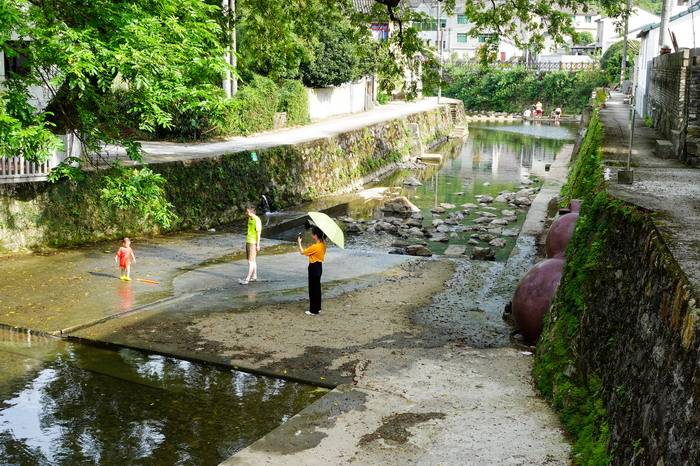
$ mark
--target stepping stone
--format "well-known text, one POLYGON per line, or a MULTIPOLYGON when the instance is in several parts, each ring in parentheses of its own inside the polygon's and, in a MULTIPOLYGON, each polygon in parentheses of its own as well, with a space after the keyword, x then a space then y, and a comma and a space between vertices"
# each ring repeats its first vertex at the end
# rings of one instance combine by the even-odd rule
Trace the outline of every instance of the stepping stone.
POLYGON ((466 247, 462 245, 449 245, 445 251, 444 254, 446 256, 463 256, 466 250, 466 247))

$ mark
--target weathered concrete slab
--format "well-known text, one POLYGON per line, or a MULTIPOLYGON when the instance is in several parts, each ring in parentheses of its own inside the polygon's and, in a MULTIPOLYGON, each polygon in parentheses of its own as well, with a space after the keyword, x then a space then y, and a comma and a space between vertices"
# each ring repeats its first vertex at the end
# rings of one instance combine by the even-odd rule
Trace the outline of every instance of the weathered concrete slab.
POLYGON ((549 408, 533 391, 529 375, 530 357, 512 349, 476 350, 451 345, 443 348, 427 349, 406 349, 387 359, 373 359, 357 377, 355 386, 341 386, 297 415, 284 425, 228 460, 222 465, 342 464, 433 465, 568 464, 568 447, 549 408))

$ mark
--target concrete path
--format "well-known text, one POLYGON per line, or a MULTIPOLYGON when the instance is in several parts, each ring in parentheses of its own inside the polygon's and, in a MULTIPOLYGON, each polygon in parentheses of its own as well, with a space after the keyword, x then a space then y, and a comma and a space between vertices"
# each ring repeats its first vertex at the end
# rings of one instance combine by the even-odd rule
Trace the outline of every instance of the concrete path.
MULTIPOLYGON (((148 163, 159 163, 185 159, 202 158, 244 151, 259 150, 279 146, 297 144, 325 138, 391 120, 404 118, 412 114, 428 111, 439 107, 436 98, 427 98, 414 102, 393 102, 385 105, 381 105, 372 110, 355 114, 340 116, 298 127, 265 132, 245 137, 233 137, 223 141, 197 143, 155 142, 143 142, 144 160, 148 163)), ((448 103, 452 99, 443 99, 443 104, 448 103)))
POLYGON ((700 289, 700 169, 688 167, 674 159, 662 159, 655 156, 655 139, 663 139, 654 129, 646 127, 642 119, 636 117, 632 159, 632 167, 634 171, 634 184, 630 186, 616 183, 616 169, 626 160, 629 144, 629 105, 623 103, 623 94, 613 93, 605 108, 599 112, 605 128, 603 151, 606 165, 610 165, 613 172, 612 180, 609 184, 609 192, 615 196, 645 209, 664 214, 654 216, 655 224, 668 235, 667 244, 696 289, 700 289))

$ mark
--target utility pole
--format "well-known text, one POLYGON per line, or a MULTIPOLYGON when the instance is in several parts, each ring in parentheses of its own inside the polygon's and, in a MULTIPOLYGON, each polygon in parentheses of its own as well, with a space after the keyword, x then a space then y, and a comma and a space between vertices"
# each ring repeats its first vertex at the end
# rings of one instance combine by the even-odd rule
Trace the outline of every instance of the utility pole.
MULTIPOLYGON (((228 66, 229 65, 235 70, 237 66, 237 62, 236 51, 237 47, 236 42, 235 16, 236 8, 235 0, 222 0, 222 5, 223 13, 227 15, 228 20, 227 25, 231 32, 230 41, 226 49, 225 59, 228 66)), ((223 87, 227 97, 232 97, 236 95, 238 87, 237 77, 234 70, 233 74, 230 70, 227 70, 223 82, 223 87)))
POLYGON ((663 0, 662 12, 659 33, 659 40, 658 44, 660 49, 665 46, 671 45, 667 39, 668 35, 668 27, 669 23, 672 4, 672 0, 663 0))
POLYGON ((441 6, 442 0, 437 0, 437 32, 438 48, 439 72, 438 95, 438 104, 440 103, 442 94, 443 66, 443 42, 442 38, 441 17, 441 6))
POLYGON ((621 63, 620 86, 625 80, 626 71, 628 48, 629 21, 629 17, 631 13, 631 0, 627 0, 624 22, 624 28, 623 49, 622 54, 621 63))

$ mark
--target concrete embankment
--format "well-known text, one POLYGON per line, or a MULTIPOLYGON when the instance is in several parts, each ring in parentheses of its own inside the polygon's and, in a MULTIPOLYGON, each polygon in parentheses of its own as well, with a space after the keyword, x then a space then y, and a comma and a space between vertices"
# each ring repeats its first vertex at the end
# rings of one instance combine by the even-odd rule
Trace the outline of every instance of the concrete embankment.
MULTIPOLYGON (((420 148, 447 136, 461 117, 461 103, 439 105, 429 102, 396 110, 397 117, 385 112, 366 118, 366 125, 328 122, 290 130, 279 135, 255 136, 250 143, 239 141, 183 145, 173 144, 147 144, 147 158, 153 170, 166 178, 165 192, 178 217, 171 230, 202 229, 227 223, 241 217, 246 202, 258 203, 265 194, 279 209, 347 188, 407 157, 420 148)), ((100 192, 104 185, 103 173, 91 173, 82 181, 61 181, 57 183, 29 183, 0 186, 0 252, 74 245, 114 238, 124 235, 141 236, 160 232, 156 224, 126 211, 111 209, 100 202, 100 192)))
POLYGON ((626 129, 628 111, 620 96, 615 96, 591 123, 600 126, 604 133, 584 141, 572 167, 579 176, 571 180, 566 192, 584 200, 579 224, 569 247, 564 275, 537 350, 535 373, 539 388, 552 399, 574 439, 574 462, 583 464, 700 464, 700 397, 700 347, 698 295, 698 258, 700 247, 697 225, 700 218, 700 171, 685 167, 676 161, 657 159, 650 149, 656 136, 653 130, 643 129, 643 121, 636 121, 638 131, 632 153, 636 179, 634 185, 619 185, 614 181, 620 155, 626 154, 629 135, 626 129), (603 169, 610 163, 612 181, 603 181, 603 169))

